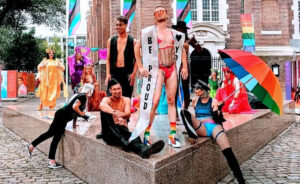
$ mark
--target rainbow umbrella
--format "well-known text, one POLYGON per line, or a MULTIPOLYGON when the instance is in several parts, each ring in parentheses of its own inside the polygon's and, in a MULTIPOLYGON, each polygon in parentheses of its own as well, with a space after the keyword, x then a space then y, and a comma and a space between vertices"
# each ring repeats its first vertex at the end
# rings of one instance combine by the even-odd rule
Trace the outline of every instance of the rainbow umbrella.
POLYGON ((244 51, 240 50, 236 50, 232 49, 233 50, 220 50, 218 51, 221 57, 229 68, 246 87, 249 91, 255 95, 258 99, 270 109, 274 112, 278 114, 282 114, 283 110, 283 103, 282 92, 280 84, 278 80, 266 63, 258 57, 249 52, 244 51))

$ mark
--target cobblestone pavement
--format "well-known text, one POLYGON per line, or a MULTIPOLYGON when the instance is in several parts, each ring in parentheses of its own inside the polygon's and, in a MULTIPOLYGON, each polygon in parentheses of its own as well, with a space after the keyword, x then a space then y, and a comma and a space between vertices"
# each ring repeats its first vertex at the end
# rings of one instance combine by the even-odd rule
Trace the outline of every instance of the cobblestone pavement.
MULTIPOLYGON (((24 140, 2 125, 2 108, 0 108, 0 184, 15 183, 45 183, 49 184, 70 183, 85 183, 64 168, 55 170, 47 168, 48 157, 36 149, 32 158, 28 158, 25 148, 27 144, 24 140)), ((247 183, 256 184, 261 183, 265 184, 288 183, 300 183, 300 123, 294 123, 292 126, 271 142, 257 153, 250 159, 241 165, 242 170, 247 183)), ((229 184, 237 183, 232 174, 229 174, 221 180, 218 184, 230 183, 229 184)), ((10 104, 18 103, 27 99, 20 99, 19 102, 2 102, 4 106, 10 104)), ((297 117, 297 122, 299 122, 300 117, 297 117)))
MULTIPOLYGON (((70 172, 64 168, 56 169, 49 169, 47 166, 48 160, 47 156, 36 149, 34 151, 34 156, 30 159, 27 155, 26 148, 25 148, 28 143, 7 128, 3 126, 2 119, 2 108, 0 108, 0 184, 14 184, 12 183, 21 184, 29 183, 34 184, 64 184, 85 183, 70 172)), ((2 102, 3 106, 10 104, 18 103, 27 99, 22 99, 17 102, 2 102)))
MULTIPOLYGON (((242 170, 247 183, 256 184, 281 184, 285 183, 287 184, 300 183, 300 123, 295 123, 286 130, 283 133, 273 140, 266 146, 258 152, 250 159, 245 162, 240 166, 242 170)), ((233 175, 231 173, 221 180, 218 184, 231 183, 238 183, 233 180, 233 175)), ((297 122, 299 122, 298 117, 297 118, 297 122)))

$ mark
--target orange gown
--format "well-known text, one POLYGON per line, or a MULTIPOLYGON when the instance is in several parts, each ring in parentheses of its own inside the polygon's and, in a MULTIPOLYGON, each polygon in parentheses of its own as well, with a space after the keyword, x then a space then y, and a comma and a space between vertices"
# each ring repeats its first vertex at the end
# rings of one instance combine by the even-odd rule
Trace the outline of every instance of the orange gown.
POLYGON ((37 92, 37 96, 40 97, 40 100, 43 106, 54 107, 55 107, 56 103, 56 98, 60 98, 60 86, 63 80, 63 75, 62 71, 64 70, 64 66, 57 58, 56 60, 50 59, 45 59, 39 64, 38 68, 40 75, 40 83, 37 92), (47 65, 45 66, 43 68, 43 65, 47 65))

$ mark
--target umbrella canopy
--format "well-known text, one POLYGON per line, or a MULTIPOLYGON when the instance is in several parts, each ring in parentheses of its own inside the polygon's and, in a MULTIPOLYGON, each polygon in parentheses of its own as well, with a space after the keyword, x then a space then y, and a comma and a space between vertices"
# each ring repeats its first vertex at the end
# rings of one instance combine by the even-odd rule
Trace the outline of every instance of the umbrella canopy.
POLYGON ((218 51, 221 57, 229 68, 246 87, 249 91, 253 93, 258 99, 270 109, 274 112, 278 114, 282 114, 283 110, 283 103, 282 92, 280 84, 278 80, 266 63, 258 57, 254 55, 250 52, 239 50, 235 50, 220 50, 218 51))

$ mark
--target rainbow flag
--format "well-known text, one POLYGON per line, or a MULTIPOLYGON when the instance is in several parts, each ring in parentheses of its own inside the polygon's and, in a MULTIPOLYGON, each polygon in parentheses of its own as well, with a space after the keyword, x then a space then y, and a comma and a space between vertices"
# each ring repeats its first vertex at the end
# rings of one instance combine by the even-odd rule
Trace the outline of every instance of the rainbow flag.
POLYGON ((243 47, 243 50, 246 51, 251 52, 255 52, 255 38, 254 29, 252 21, 252 15, 250 14, 241 14, 240 16, 242 28, 243 47))
POLYGON ((69 0, 69 26, 68 35, 70 36, 74 34, 78 28, 80 24, 81 19, 80 10, 80 0, 69 0))
POLYGON ((187 27, 192 28, 191 11, 190 0, 177 0, 176 7, 176 14, 177 20, 185 21, 187 25, 187 27))
POLYGON ((123 7, 123 16, 127 17, 128 21, 128 27, 129 29, 130 25, 132 22, 134 18, 135 14, 136 4, 136 0, 124 0, 123 7))

